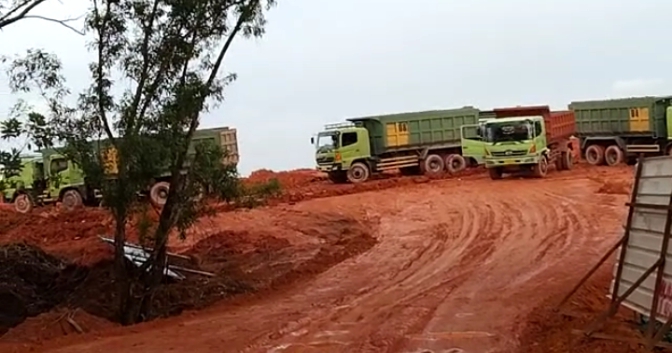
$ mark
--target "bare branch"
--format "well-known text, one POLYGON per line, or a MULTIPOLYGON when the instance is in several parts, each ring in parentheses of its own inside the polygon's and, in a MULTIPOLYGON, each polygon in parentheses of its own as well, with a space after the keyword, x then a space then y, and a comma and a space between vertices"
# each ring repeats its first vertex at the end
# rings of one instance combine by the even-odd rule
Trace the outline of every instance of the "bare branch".
POLYGON ((38 15, 27 15, 23 17, 25 18, 23 19, 38 19, 50 22, 56 23, 76 33, 83 36, 85 34, 83 30, 79 30, 75 28, 68 24, 68 22, 75 21, 82 17, 81 16, 76 18, 67 19, 61 20, 51 18, 38 15))
POLYGON ((82 16, 75 18, 61 19, 57 19, 39 15, 30 15, 29 13, 39 5, 45 2, 47 0, 24 0, 11 8, 7 13, 0 15, 0 30, 5 27, 24 19, 36 19, 55 23, 67 28, 80 35, 84 35, 83 31, 75 28, 67 23, 78 20, 82 16))
POLYGON ((0 17, 0 29, 1 29, 24 18, 29 12, 46 0, 26 0, 21 3, 17 5, 5 14, 0 17), (21 8, 25 6, 25 8, 21 8))

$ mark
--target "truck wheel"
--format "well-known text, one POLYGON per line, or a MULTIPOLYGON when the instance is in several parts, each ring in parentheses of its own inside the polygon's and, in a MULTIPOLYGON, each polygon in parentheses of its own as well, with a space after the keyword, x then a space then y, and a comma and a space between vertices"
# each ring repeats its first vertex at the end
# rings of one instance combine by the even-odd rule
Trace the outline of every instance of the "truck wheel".
POLYGON ((443 158, 440 156, 435 154, 431 154, 426 157, 422 164, 423 174, 430 176, 434 176, 439 175, 444 171, 445 165, 443 158))
POLYGON ((539 162, 535 165, 533 167, 533 175, 538 178, 542 178, 546 176, 548 172, 548 162, 546 157, 542 157, 539 162))
POLYGON ((564 152, 561 152, 561 155, 555 160, 555 164, 556 170, 561 171, 567 169, 565 168, 564 157, 564 152))
POLYGON ((445 167, 448 172, 452 174, 455 174, 460 172, 466 168, 466 160, 461 155, 457 154, 451 154, 446 157, 445 163, 445 167))
POLYGON ((33 204, 30 198, 27 194, 20 194, 14 199, 14 203, 13 203, 15 211, 19 213, 26 214, 31 212, 33 208, 33 204))
POLYGON ((355 184, 364 182, 368 179, 370 175, 370 171, 367 165, 358 161, 357 163, 353 163, 347 172, 347 178, 351 183, 355 184))
POLYGON ((592 165, 599 165, 603 164, 605 151, 604 147, 599 145, 591 145, 586 149, 585 153, 585 157, 587 162, 592 165))
POLYGON ((62 202, 63 208, 67 211, 72 211, 82 206, 83 204, 83 200, 81 195, 78 190, 69 190, 65 191, 62 197, 62 202))
POLYGON ((346 172, 342 171, 332 171, 334 172, 329 172, 328 175, 329 180, 335 184, 341 184, 347 182, 348 178, 346 172))
POLYGON ((573 167, 574 162, 573 158, 573 154, 572 151, 565 151, 567 152, 563 152, 562 158, 563 166, 565 170, 571 170, 573 167))
POLYGON ((488 170, 490 178, 493 180, 497 180, 502 179, 503 174, 503 170, 500 168, 489 168, 488 170))
POLYGON ((624 154, 622 150, 616 145, 612 145, 607 147, 604 153, 604 157, 605 161, 608 166, 615 166, 622 163, 624 160, 624 154))
POLYGON ((164 206, 167 200, 168 195, 170 186, 170 183, 166 182, 160 182, 153 184, 150 190, 150 200, 152 204, 156 207, 160 207, 164 206))

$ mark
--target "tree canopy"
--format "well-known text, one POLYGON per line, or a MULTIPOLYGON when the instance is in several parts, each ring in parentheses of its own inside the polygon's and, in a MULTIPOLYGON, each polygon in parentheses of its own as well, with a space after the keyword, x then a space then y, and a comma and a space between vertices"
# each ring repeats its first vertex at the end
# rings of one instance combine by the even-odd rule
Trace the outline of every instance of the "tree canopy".
MULTIPOLYGON (((226 153, 219 145, 207 144, 191 145, 202 115, 224 101, 225 87, 236 79, 236 74, 224 71, 224 60, 236 38, 262 37, 265 32, 265 13, 275 4, 275 0, 92 0, 86 19, 85 33, 91 38, 90 48, 96 58, 89 66, 91 81, 90 86, 76 97, 77 104, 73 106, 66 103, 72 95, 61 72, 62 66, 57 57, 39 50, 30 50, 25 56, 14 58, 8 68, 11 89, 15 92, 38 92, 47 103, 48 114, 28 112, 24 104, 17 104, 12 114, 0 127, 3 138, 28 137, 29 142, 39 148, 56 148, 82 168, 89 184, 102 191, 104 205, 109 208, 115 220, 115 261, 122 322, 131 323, 143 320, 151 309, 151 296, 163 275, 168 237, 174 228, 182 235, 208 207, 202 196, 204 192, 230 200, 241 193, 235 167, 221 163, 226 153), (131 271, 122 256, 127 227, 138 194, 156 181, 157 175, 166 175, 167 195, 159 210, 159 221, 145 228, 146 240, 153 250, 150 260, 138 271, 131 271), (113 152, 111 165, 102 150, 113 152)), ((19 150, 0 152, 0 163, 9 177, 21 169, 19 150)))

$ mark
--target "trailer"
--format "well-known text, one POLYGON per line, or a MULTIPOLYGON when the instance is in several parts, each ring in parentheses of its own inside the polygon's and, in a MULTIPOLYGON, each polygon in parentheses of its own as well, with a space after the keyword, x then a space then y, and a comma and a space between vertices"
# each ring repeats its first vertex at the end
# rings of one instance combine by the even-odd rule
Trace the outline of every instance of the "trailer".
POLYGON ((493 109, 495 118, 480 122, 478 131, 481 133, 477 140, 483 143, 485 158, 485 165, 489 172, 490 176, 493 180, 501 179, 505 173, 521 172, 530 172, 537 177, 543 177, 547 174, 550 165, 555 165, 557 170, 567 170, 572 168, 574 162, 573 158, 571 138, 576 132, 574 113, 570 111, 551 111, 548 106, 531 106, 517 107, 493 109))
POLYGON ((317 135, 317 139, 311 137, 311 142, 316 147, 315 157, 318 170, 326 172, 332 181, 338 183, 349 181, 353 183, 361 183, 369 179, 372 174, 392 170, 398 170, 407 175, 415 174, 436 175, 446 172, 455 173, 478 163, 475 159, 462 157, 461 126, 478 123, 479 110, 470 106, 457 109, 416 112, 364 117, 347 119, 346 123, 326 125, 324 130, 317 135))
POLYGON ((590 165, 617 165, 640 154, 651 155, 672 155, 672 97, 641 97, 588 101, 572 102, 568 107, 575 113, 577 124, 577 133, 580 140, 581 153, 590 165))

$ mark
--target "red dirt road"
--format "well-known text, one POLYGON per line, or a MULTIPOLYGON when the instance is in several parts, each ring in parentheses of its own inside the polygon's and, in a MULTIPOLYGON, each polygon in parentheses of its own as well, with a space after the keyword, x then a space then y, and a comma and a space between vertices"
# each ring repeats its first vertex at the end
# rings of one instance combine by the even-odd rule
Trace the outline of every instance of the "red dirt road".
MULTIPOLYGON (((236 222, 242 227, 249 222, 277 221, 294 213, 309 215, 334 214, 363 221, 379 243, 364 253, 344 261, 308 281, 267 296, 230 303, 225 302, 207 310, 147 324, 77 337, 77 341, 47 343, 37 351, 70 353, 138 350, 145 353, 182 352, 262 352, 275 353, 316 352, 442 352, 458 353, 517 352, 523 344, 537 344, 524 338, 528 316, 551 299, 561 297, 618 238, 625 210, 626 195, 597 193, 604 186, 599 182, 605 169, 581 169, 572 172, 554 173, 544 180, 512 179, 495 182, 480 177, 467 180, 445 180, 378 191, 308 201, 293 205, 219 215, 214 224, 236 222)), ((608 171, 610 177, 629 178, 632 169, 626 167, 608 171)))

